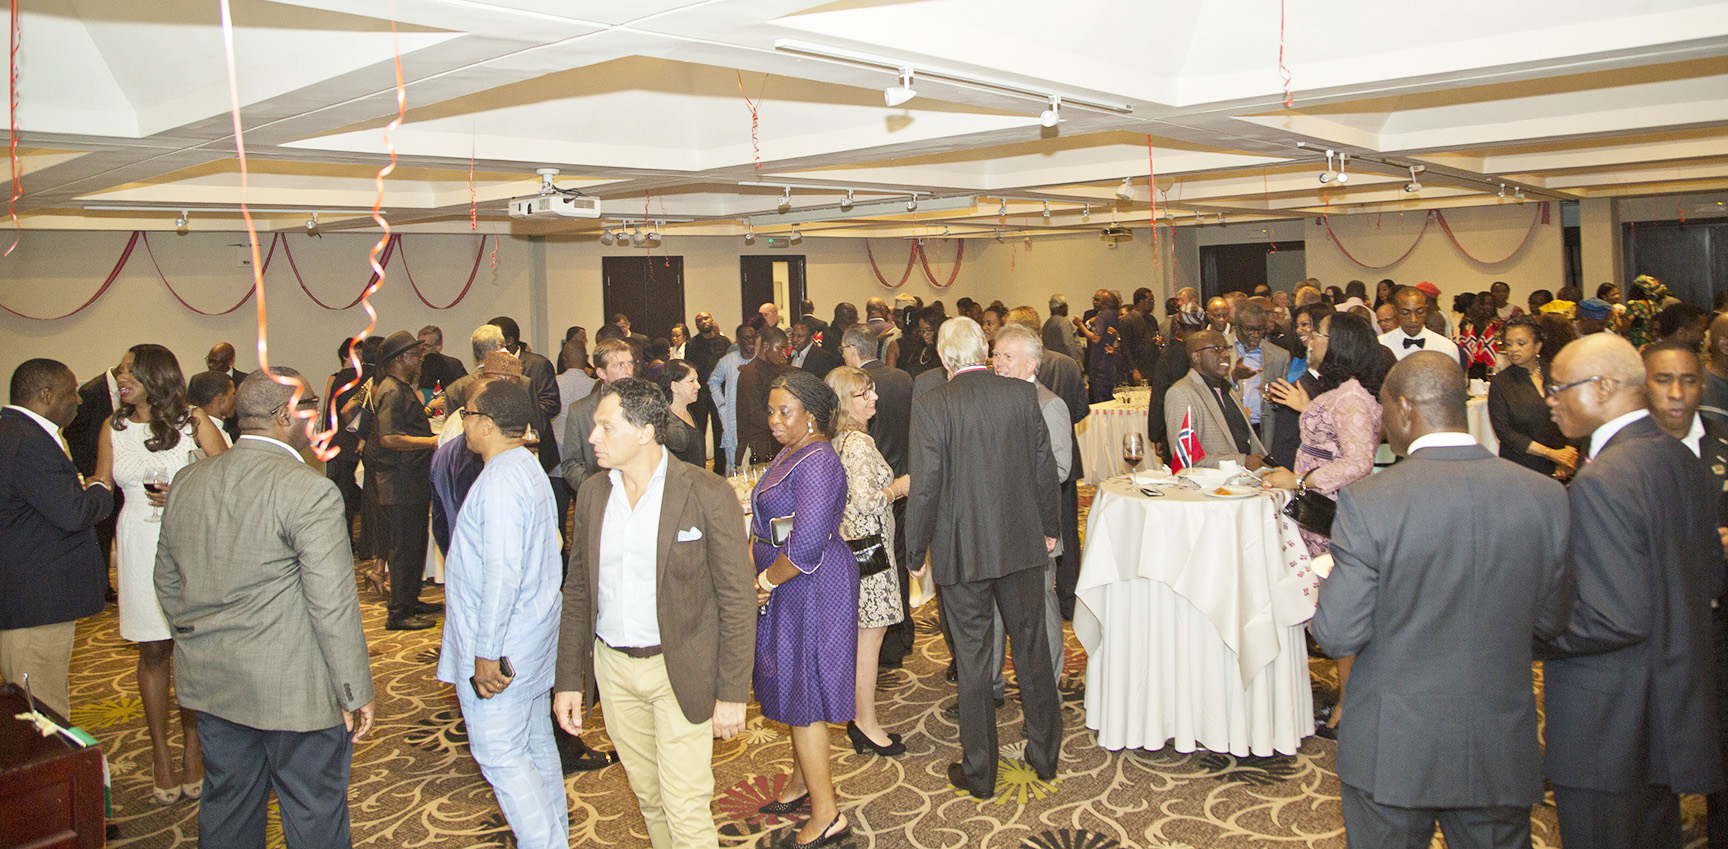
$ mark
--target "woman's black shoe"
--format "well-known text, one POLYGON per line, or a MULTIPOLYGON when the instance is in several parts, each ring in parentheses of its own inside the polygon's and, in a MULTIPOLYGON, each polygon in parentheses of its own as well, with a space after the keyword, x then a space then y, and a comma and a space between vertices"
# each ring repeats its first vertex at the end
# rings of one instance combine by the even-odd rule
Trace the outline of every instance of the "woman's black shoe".
POLYGON ((1320 724, 1316 730, 1316 736, 1326 739, 1336 741, 1338 738, 1339 727, 1324 724, 1320 724))
POLYGON ((837 814, 834 820, 824 829, 822 834, 815 840, 809 843, 802 843, 797 840, 795 828, 792 845, 796 849, 814 849, 841 841, 851 835, 851 827, 849 823, 846 827, 836 831, 830 831, 839 821, 843 814, 837 814))
POLYGON ((759 807, 759 813, 777 815, 782 815, 794 812, 808 804, 810 794, 806 793, 792 800, 783 802, 776 800, 770 802, 759 807))
POLYGON ((852 721, 847 722, 847 734, 856 753, 862 755, 867 748, 880 756, 889 757, 903 754, 906 750, 900 735, 889 734, 890 743, 885 746, 879 745, 872 740, 852 721))

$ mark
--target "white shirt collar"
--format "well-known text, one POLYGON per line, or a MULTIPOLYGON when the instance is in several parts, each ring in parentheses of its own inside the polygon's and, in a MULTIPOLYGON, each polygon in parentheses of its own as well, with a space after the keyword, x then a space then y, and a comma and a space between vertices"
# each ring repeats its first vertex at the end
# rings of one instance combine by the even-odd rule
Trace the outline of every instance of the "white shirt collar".
MULTIPOLYGON (((666 476, 670 454, 664 445, 659 445, 662 454, 649 481, 650 488, 658 481, 663 481, 666 476)), ((621 470, 615 468, 608 471, 609 478, 613 487, 617 488, 623 486, 623 478, 621 470)))
POLYGON ((256 434, 247 433, 241 435, 240 439, 244 440, 248 439, 255 440, 275 445, 280 447, 287 452, 297 460, 304 463, 305 461, 301 454, 288 444, 273 438, 256 434))
POLYGON ((1697 456, 1701 456, 1701 442, 1705 432, 1701 414, 1694 413, 1688 434, 1680 440, 1697 456))
POLYGON ((1412 441, 1408 446, 1407 453, 1412 455, 1422 449, 1430 447, 1454 447, 1478 445, 1478 441, 1473 436, 1466 432, 1446 431, 1435 431, 1427 434, 1412 441))
POLYGON ((1588 457, 1593 460, 1605 445, 1624 427, 1638 420, 1648 416, 1648 410, 1643 407, 1615 418, 1598 427, 1592 434, 1588 457))
POLYGON ((61 437, 60 428, 52 422, 34 411, 22 406, 8 405, 4 408, 18 411, 33 420, 58 442, 61 437))

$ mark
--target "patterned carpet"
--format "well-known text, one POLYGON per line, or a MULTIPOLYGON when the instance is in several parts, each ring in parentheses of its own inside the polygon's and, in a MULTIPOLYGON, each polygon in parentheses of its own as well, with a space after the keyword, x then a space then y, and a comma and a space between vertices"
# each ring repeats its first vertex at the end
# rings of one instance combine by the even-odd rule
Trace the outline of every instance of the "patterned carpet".
MULTIPOLYGON (((858 849, 1070 849, 1250 847, 1282 846, 1342 849, 1344 842, 1332 741, 1309 737, 1295 757, 1238 758, 1225 754, 1103 750, 1086 728, 1078 695, 1086 659, 1071 632, 1063 688, 1064 745, 1058 779, 1046 785, 1017 757, 1023 745, 1017 692, 1011 684, 1008 705, 998 712, 1004 759, 997 798, 983 803, 948 785, 944 768, 958 758, 957 727, 940 712, 955 696, 942 675, 948 660, 930 604, 919 610, 917 648, 901 670, 882 671, 878 707, 885 727, 904 736, 908 752, 897 759, 853 754, 840 727, 833 730, 834 776, 855 835, 841 845, 858 849)), ((377 727, 355 752, 350 798, 356 847, 500 847, 512 845, 495 801, 469 755, 455 697, 434 675, 440 631, 386 632, 382 599, 363 589, 361 597, 379 706, 377 727)), ((141 849, 193 845, 197 832, 195 801, 159 809, 152 804, 149 746, 134 676, 136 649, 118 638, 116 610, 80 622, 72 672, 73 720, 101 740, 112 768, 117 846, 141 849)), ((723 847, 787 846, 796 820, 757 814, 791 766, 786 728, 766 721, 752 709, 745 734, 715 746, 716 798, 714 808, 723 847)), ((647 847, 647 835, 621 766, 567 776, 572 846, 647 847)), ((1552 805, 1540 805, 1532 815, 1536 847, 1559 846, 1552 805)), ((1688 846, 1703 846, 1702 801, 1688 798, 1685 807, 1688 846)), ((1325 699, 1335 692, 1334 665, 1317 659, 1311 663, 1325 699)), ((584 739, 610 749, 598 715, 584 739)), ((272 807, 270 846, 284 846, 272 807)))

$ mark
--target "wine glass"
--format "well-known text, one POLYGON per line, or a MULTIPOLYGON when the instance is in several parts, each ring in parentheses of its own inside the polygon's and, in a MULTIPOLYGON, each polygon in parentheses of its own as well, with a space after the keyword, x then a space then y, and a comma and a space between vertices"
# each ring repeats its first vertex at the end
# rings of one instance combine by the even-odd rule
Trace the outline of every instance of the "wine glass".
MULTIPOLYGON (((169 477, 165 468, 159 466, 151 469, 145 474, 143 481, 143 488, 150 493, 157 494, 165 492, 170 481, 169 477)), ((145 521, 153 523, 160 523, 162 519, 162 507, 153 505, 150 515, 146 517, 145 521)))
POLYGON ((1128 465, 1130 477, 1137 470, 1144 457, 1144 434, 1136 432, 1124 434, 1122 440, 1122 454, 1124 462, 1128 465))

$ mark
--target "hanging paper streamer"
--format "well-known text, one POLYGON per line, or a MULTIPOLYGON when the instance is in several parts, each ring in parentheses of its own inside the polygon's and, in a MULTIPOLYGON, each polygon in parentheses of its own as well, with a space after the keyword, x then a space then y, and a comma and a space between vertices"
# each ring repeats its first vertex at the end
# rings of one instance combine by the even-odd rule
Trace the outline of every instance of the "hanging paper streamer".
POLYGON ((914 251, 918 258, 926 277, 932 286, 936 288, 947 288, 952 286, 957 278, 963 258, 965 241, 960 239, 957 247, 954 265, 946 281, 939 283, 925 258, 925 252, 918 243, 914 242, 914 251))
POLYGON ((751 114, 751 137, 754 165, 755 171, 760 171, 761 163, 758 131, 759 127, 759 105, 762 92, 765 88, 767 76, 765 75, 756 100, 752 100, 745 92, 741 71, 735 70, 739 89, 741 94, 751 114))
POLYGON ((1373 265, 1360 261, 1344 246, 1330 226, 1329 215, 1322 215, 1321 220, 1328 237, 1336 244, 1345 257, 1355 264, 1363 268, 1371 270, 1381 270, 1399 264, 1411 255, 1425 234, 1434 214, 1431 212, 1424 216, 1423 226, 1407 250, 1397 258, 1388 263, 1380 265, 1373 265))
POLYGON ((142 234, 134 230, 120 257, 100 287, 82 304, 69 312, 57 316, 47 317, 33 316, 0 304, 0 309, 21 318, 42 321, 51 321, 67 318, 82 311, 98 300, 115 282, 127 263, 142 234))
POLYGON ((1457 239, 1447 222, 1443 213, 1437 210, 1432 213, 1441 229, 1457 250, 1468 259, 1483 265, 1496 265, 1504 263, 1516 256, 1525 248, 1533 237, 1539 223, 1545 223, 1544 214, 1547 204, 1543 203, 1533 210, 1531 222, 1523 238, 1518 245, 1504 257, 1496 260, 1484 260, 1471 255, 1457 239))
POLYGON ((916 241, 911 242, 911 247, 904 272, 898 282, 890 283, 882 274, 874 258, 868 239, 863 239, 872 273, 881 284, 889 288, 900 288, 907 282, 913 270, 914 264, 918 256, 919 249, 916 241))
POLYGON ((487 238, 482 236, 468 279, 458 294, 449 304, 438 306, 429 301, 418 288, 409 267, 407 252, 402 242, 402 236, 399 234, 394 237, 401 253, 404 276, 408 279, 411 290, 424 305, 434 310, 444 310, 452 308, 462 301, 475 281, 482 259, 485 255, 487 238))
POLYGON ((1147 137, 1147 145, 1149 169, 1148 185, 1149 189, 1150 217, 1152 228, 1153 265, 1156 270, 1160 260, 1160 253, 1157 235, 1157 188, 1155 178, 1155 167, 1153 153, 1153 138, 1149 133, 1147 137))
POLYGON ((241 190, 240 210, 246 226, 253 275, 253 288, 256 295, 258 333, 257 350, 261 371, 284 385, 294 386, 288 407, 295 410, 299 400, 308 389, 304 384, 299 384, 269 373, 267 333, 267 312, 258 234, 247 200, 249 193, 249 171, 244 142, 233 40, 233 23, 229 0, 219 0, 221 27, 229 88, 231 121, 240 176, 241 190))
POLYGON ((21 161, 17 151, 19 134, 17 114, 20 104, 19 85, 19 67, 18 58, 21 45, 21 18, 18 0, 10 0, 10 15, 9 115, 10 121, 9 146, 12 185, 8 203, 8 213, 15 230, 14 240, 2 255, 10 256, 18 245, 21 237, 21 225, 16 212, 16 204, 22 195, 21 180, 22 174, 21 161))
MULTIPOLYGON (((324 303, 308 288, 298 269, 290 247, 286 238, 278 233, 278 237, 282 242, 282 249, 299 286, 315 304, 327 310, 346 310, 360 304, 376 286, 380 279, 379 271, 375 271, 353 301, 345 305, 339 306, 324 303)), ((397 239, 390 238, 382 257, 380 268, 389 264, 392 255, 397 246, 397 239)), ((371 332, 369 327, 358 337, 362 339, 371 332)))
POLYGON ((475 142, 471 134, 471 147, 470 166, 467 177, 467 185, 470 196, 471 231, 477 231, 478 227, 477 214, 477 195, 474 184, 475 162, 475 142))
MULTIPOLYGON (((181 305, 201 315, 210 316, 226 315, 239 309, 254 295, 255 287, 249 287, 240 301, 230 308, 217 312, 208 312, 200 309, 187 302, 174 288, 163 273, 149 243, 147 233, 140 233, 148 257, 159 278, 170 293, 181 305)), ((272 240, 271 248, 264 261, 264 267, 260 272, 260 276, 266 273, 275 251, 276 244, 282 234, 275 234, 276 238, 272 240)))
POLYGON ((1283 103, 1286 109, 1292 108, 1293 102, 1292 83, 1293 75, 1285 63, 1285 0, 1280 0, 1279 48, 1278 53, 1278 66, 1283 85, 1284 97, 1283 103))

